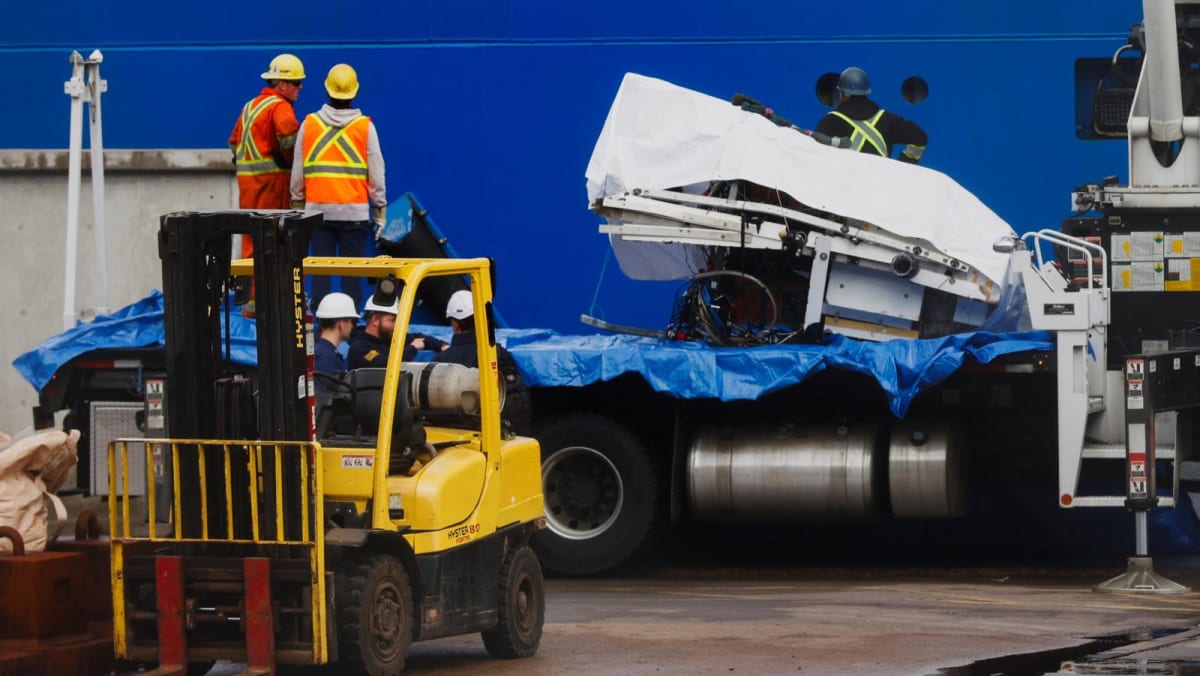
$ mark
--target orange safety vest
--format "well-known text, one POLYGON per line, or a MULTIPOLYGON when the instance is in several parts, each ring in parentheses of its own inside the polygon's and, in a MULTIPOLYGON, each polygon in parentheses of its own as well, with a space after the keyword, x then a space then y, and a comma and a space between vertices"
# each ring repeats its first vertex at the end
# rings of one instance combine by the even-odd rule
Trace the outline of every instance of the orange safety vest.
POLYGON ((344 127, 329 126, 317 113, 306 116, 302 137, 303 170, 306 200, 311 203, 338 204, 363 204, 368 202, 368 177, 367 150, 370 118, 366 116, 357 117, 344 127))
POLYGON ((288 130, 285 124, 277 130, 273 122, 275 106, 288 104, 284 99, 269 89, 245 104, 230 141, 234 148, 237 173, 238 177, 259 176, 266 174, 287 174, 288 170, 280 167, 272 149, 277 145, 284 151, 291 150, 299 124, 288 130))

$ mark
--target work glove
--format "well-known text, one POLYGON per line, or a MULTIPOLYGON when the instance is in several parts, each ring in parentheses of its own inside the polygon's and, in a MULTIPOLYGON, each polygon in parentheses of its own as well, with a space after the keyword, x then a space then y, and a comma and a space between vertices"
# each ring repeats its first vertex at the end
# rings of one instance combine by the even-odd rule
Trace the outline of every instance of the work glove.
POLYGON ((821 132, 805 130, 801 130, 802 132, 823 144, 838 148, 851 148, 851 139, 847 137, 830 136, 821 132))
POLYGON ((371 209, 371 219, 374 225, 374 234, 377 241, 387 223, 387 206, 373 206, 371 209))
POLYGON ((305 206, 305 202, 302 200, 291 200, 291 208, 295 210, 303 210, 305 206))

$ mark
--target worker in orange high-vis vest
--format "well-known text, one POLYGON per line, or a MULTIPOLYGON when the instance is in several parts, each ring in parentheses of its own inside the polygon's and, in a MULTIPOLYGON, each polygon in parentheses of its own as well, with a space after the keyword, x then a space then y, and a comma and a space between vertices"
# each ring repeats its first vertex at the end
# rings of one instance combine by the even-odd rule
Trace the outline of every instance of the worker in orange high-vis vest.
MULTIPOLYGON (((245 209, 289 209, 289 184, 294 148, 299 127, 293 106, 300 92, 305 75, 302 61, 292 54, 280 54, 271 61, 267 71, 260 75, 268 83, 257 96, 244 104, 229 138, 229 146, 234 154, 239 192, 239 207, 245 209)), ((243 236, 243 257, 252 256, 252 239, 243 236)))
MULTIPOLYGON (((320 110, 307 116, 301 126, 296 143, 299 154, 292 168, 291 179, 292 207, 318 210, 324 212, 324 223, 313 232, 311 239, 312 256, 365 256, 369 236, 385 224, 387 206, 384 161, 376 129, 372 121, 351 105, 360 87, 356 72, 350 65, 338 64, 331 68, 325 81, 328 101, 320 110)), ((365 278, 342 277, 341 290, 361 302, 371 291, 363 285, 365 278)), ((317 275, 312 282, 313 303, 318 304, 331 289, 330 277, 317 275)))

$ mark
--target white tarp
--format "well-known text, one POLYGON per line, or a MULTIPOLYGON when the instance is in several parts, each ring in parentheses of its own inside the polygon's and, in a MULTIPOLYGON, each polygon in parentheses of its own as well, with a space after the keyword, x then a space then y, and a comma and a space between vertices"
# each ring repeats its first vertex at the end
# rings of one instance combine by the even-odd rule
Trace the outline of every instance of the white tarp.
MULTIPOLYGON (((597 141, 586 172, 589 202, 635 189, 664 189, 716 180, 744 180, 781 190, 809 207, 868 222, 897 235, 923 239, 935 249, 966 262, 998 284, 1004 281, 1009 256, 993 252, 992 245, 1001 236, 1014 234, 1012 228, 967 190, 939 171, 873 155, 828 147, 793 129, 778 126, 762 116, 746 112, 728 102, 657 79, 628 72, 624 78, 597 141)), ((638 244, 613 242, 619 259, 638 244)), ((661 268, 644 270, 649 278, 664 278, 668 261, 661 268)), ((622 260, 625 273, 634 276, 622 260)))

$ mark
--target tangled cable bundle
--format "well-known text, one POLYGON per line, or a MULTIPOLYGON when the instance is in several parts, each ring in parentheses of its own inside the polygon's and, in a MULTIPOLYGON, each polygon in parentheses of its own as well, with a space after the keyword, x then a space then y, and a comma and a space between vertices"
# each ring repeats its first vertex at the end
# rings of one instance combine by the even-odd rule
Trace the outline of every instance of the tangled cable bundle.
POLYGON ((710 345, 732 347, 747 347, 785 342, 796 335, 795 331, 777 329, 779 310, 776 300, 766 285, 755 276, 740 271, 726 270, 716 270, 700 273, 690 278, 677 293, 666 335, 673 340, 703 340, 710 345), (728 277, 747 280, 757 285, 768 300, 770 308, 769 318, 764 324, 736 323, 731 320, 733 301, 724 293, 716 289, 713 280, 721 277, 728 277))

